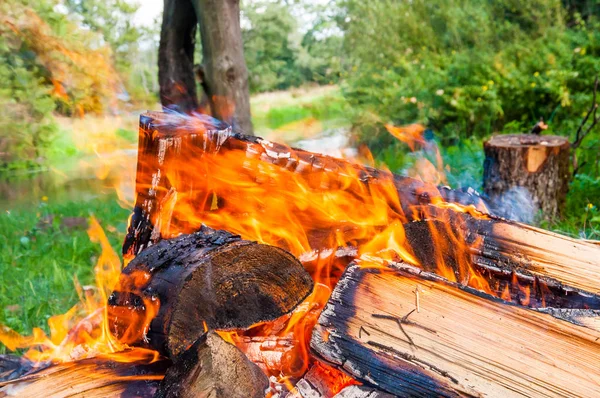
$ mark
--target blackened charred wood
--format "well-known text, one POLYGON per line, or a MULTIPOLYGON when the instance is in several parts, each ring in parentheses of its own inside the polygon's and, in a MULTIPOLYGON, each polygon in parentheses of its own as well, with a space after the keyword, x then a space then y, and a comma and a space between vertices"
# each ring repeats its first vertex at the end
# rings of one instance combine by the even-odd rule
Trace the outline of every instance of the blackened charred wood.
POLYGON ((314 282, 297 259, 282 249, 245 240, 228 232, 202 227, 200 231, 190 235, 183 235, 170 240, 164 240, 140 253, 122 272, 119 286, 109 299, 109 310, 112 330, 129 344, 147 345, 172 358, 177 357, 202 336, 209 329, 223 329, 246 328, 256 323, 275 319, 289 312, 310 294, 314 282), (131 330, 130 316, 132 312, 147 313, 154 303, 159 304, 158 312, 149 325, 141 324, 138 330, 131 330))
POLYGON ((154 398, 196 398, 207 397, 214 398, 264 398, 265 392, 269 386, 269 380, 259 367, 253 363, 235 346, 225 341, 215 332, 209 332, 203 336, 184 353, 178 359, 167 371, 154 398))
POLYGON ((34 370, 34 364, 26 359, 12 355, 0 355, 0 382, 16 379, 25 375, 34 370))

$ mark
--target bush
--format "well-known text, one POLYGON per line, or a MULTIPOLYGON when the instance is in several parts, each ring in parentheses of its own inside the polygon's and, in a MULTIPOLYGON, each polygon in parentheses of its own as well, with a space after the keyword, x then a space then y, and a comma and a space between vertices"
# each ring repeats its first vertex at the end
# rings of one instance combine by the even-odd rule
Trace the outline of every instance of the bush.
POLYGON ((444 140, 456 137, 485 136, 501 130, 526 132, 542 117, 551 122, 552 131, 571 135, 591 101, 591 86, 595 75, 600 72, 600 26, 597 20, 578 18, 570 29, 564 22, 566 14, 560 2, 555 0, 516 1, 466 0, 451 2, 432 0, 363 2, 348 0, 342 2, 345 17, 346 49, 352 60, 352 71, 348 75, 343 90, 350 104, 363 112, 355 122, 360 138, 377 152, 390 143, 390 139, 379 122, 402 124, 420 121, 439 132, 444 140))

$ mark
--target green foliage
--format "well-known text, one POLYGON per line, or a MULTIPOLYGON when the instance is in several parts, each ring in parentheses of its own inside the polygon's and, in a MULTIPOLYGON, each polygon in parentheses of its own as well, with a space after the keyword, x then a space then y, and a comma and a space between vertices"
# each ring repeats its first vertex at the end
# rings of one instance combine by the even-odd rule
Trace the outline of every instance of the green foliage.
MULTIPOLYGON (((51 95, 51 89, 45 82, 42 69, 34 60, 35 54, 21 44, 20 40, 9 34, 8 28, 0 28, 0 128, 3 132, 0 136, 0 170, 10 169, 33 166, 40 153, 49 143, 57 129, 53 121, 51 115, 55 108, 55 103, 51 95)), ((11 4, 3 3, 0 7, 0 13, 4 15, 11 15, 9 8, 11 4)))
POLYGON ((131 54, 137 52, 138 48, 137 45, 142 36, 142 32, 132 24, 133 17, 139 7, 138 4, 123 0, 66 0, 64 4, 72 14, 81 20, 82 25, 100 34, 104 42, 108 44, 113 50, 116 63, 122 69, 129 67, 131 63, 131 54))
POLYGON ((567 200, 565 215, 563 219, 554 224, 546 222, 541 222, 541 227, 554 230, 561 233, 577 238, 600 240, 600 179, 585 175, 577 175, 570 185, 567 200))
MULTIPOLYGON (((379 121, 402 124, 418 121, 425 123, 446 138, 461 136, 484 136, 502 130, 528 130, 541 116, 550 121, 552 131, 572 135, 582 113, 591 103, 591 87, 594 77, 600 70, 600 33, 598 21, 591 17, 586 20, 580 18, 569 29, 564 21, 565 13, 559 0, 537 0, 528 2, 475 0, 397 2, 390 0, 371 2, 346 0, 341 2, 344 13, 345 48, 353 63, 352 71, 347 76, 344 92, 350 104, 366 113, 376 114, 379 121)), ((364 140, 377 151, 390 143, 380 124, 364 123, 363 117, 356 122, 364 140)))
POLYGON ((311 118, 324 121, 335 119, 343 117, 345 110, 345 104, 342 98, 326 97, 323 99, 314 101, 307 103, 296 105, 291 105, 273 108, 266 114, 267 122, 267 126, 272 129, 276 129, 290 123, 304 119, 311 118))
POLYGON ((282 90, 309 82, 324 84, 338 82, 342 67, 341 55, 342 39, 339 35, 328 34, 334 23, 326 18, 321 18, 304 35, 300 31, 293 12, 316 12, 304 3, 292 7, 285 1, 263 1, 243 2, 242 15, 242 34, 244 42, 244 51, 249 74, 250 92, 282 90))

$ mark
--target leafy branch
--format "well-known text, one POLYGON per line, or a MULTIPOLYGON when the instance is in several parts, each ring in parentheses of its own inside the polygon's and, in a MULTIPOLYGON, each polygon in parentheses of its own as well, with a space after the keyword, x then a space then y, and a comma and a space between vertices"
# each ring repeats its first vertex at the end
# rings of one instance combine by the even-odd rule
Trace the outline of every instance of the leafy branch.
POLYGON ((577 149, 585 138, 592 130, 600 120, 600 118, 597 114, 598 105, 597 101, 597 93, 599 82, 598 76, 596 76, 594 84, 593 95, 592 100, 592 104, 589 110, 579 126, 576 134, 575 141, 571 145, 572 149, 577 149), (591 123, 587 123, 590 118, 592 115, 591 123))

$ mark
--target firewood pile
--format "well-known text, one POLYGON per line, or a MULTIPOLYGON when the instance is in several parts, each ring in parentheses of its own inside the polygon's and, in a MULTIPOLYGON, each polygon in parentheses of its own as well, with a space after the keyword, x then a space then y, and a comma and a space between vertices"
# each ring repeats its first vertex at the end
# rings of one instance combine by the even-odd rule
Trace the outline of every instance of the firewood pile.
POLYGON ((272 397, 276 398, 431 396, 490 396, 600 397, 600 247, 592 242, 577 240, 501 218, 473 191, 457 191, 342 160, 295 149, 258 138, 234 134, 224 125, 212 119, 151 112, 141 116, 135 207, 122 250, 128 263, 107 302, 108 332, 128 347, 142 347, 158 354, 150 361, 102 356, 38 368, 12 357, 0 357, 0 396, 272 397))

